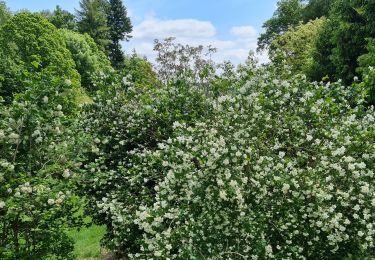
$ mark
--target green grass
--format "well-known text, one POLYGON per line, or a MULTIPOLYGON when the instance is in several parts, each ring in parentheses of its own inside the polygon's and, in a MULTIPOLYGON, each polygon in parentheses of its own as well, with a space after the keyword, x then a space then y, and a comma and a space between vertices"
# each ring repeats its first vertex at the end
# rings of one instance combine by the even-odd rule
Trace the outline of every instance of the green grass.
POLYGON ((102 226, 93 225, 87 228, 82 228, 79 230, 69 230, 68 234, 75 242, 75 246, 74 253, 78 259, 94 258, 99 258, 103 251, 100 246, 100 241, 103 236, 105 232, 105 228, 106 227, 102 226))

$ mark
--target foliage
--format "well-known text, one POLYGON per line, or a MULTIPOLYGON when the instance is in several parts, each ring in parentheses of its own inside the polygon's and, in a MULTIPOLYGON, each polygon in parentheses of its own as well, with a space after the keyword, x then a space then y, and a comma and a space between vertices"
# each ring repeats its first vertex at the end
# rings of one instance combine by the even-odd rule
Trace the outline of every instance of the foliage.
POLYGON ((45 18, 39 14, 23 13, 18 13, 11 18, 5 25, 0 28, 0 58, 2 62, 0 64, 0 95, 10 102, 14 94, 22 92, 27 89, 31 79, 57 77, 71 81, 74 88, 80 85, 80 77, 78 73, 75 69, 75 64, 68 49, 66 49, 65 42, 54 26, 45 18))
POLYGON ((340 83, 324 84, 310 83, 302 76, 291 77, 288 81, 278 79, 273 70, 251 68, 251 78, 220 97, 203 94, 200 89, 188 84, 184 86, 172 84, 168 87, 140 94, 132 87, 122 93, 120 88, 98 96, 87 112, 83 124, 96 138, 92 148, 91 163, 86 164, 87 174, 82 182, 90 200, 89 208, 97 222, 106 224, 109 232, 105 241, 107 245, 124 253, 130 258, 223 258, 232 257, 342 259, 352 255, 370 257, 374 255, 374 229, 375 203, 373 195, 375 185, 373 176, 375 157, 374 110, 363 107, 364 100, 359 88, 344 88, 340 83))
POLYGON ((326 74, 332 79, 341 79, 347 84, 351 84, 354 77, 359 76, 356 72, 358 65, 358 57, 366 53, 366 38, 375 36, 375 20, 374 16, 375 8, 373 1, 364 1, 354 0, 348 1, 336 0, 331 11, 328 22, 325 28, 321 33, 318 42, 315 66, 317 77, 314 79, 320 80, 319 76, 326 74), (325 63, 328 66, 320 66, 325 63))
POLYGON ((16 96, 15 100, 9 105, 0 104, 0 221, 0 259, 44 259, 49 256, 55 259, 72 259, 73 242, 64 232, 67 227, 79 226, 81 222, 80 217, 74 214, 80 207, 79 200, 75 194, 75 190, 72 180, 79 169, 81 151, 77 149, 80 137, 74 127, 74 116, 77 110, 71 90, 71 81, 55 78, 45 78, 30 83, 28 90, 16 96))
POLYGON ((369 104, 375 105, 375 74, 374 70, 375 64, 375 39, 373 38, 369 38, 368 41, 367 49, 368 53, 361 55, 358 59, 359 66, 356 71, 361 74, 365 85, 364 89, 365 88, 367 91, 369 104))
POLYGON ((283 65, 288 65, 293 73, 300 73, 307 74, 312 70, 313 58, 313 54, 315 50, 316 42, 319 33, 326 20, 323 17, 309 22, 305 24, 301 24, 293 28, 281 35, 275 38, 271 43, 269 52, 270 58, 274 64, 283 65))
POLYGON ((211 46, 208 46, 206 50, 202 45, 195 47, 178 43, 176 43, 174 36, 160 41, 156 39, 154 42, 154 49, 157 53, 156 62, 157 62, 156 71, 159 78, 163 83, 169 83, 178 81, 180 79, 187 79, 193 82, 201 84, 207 83, 207 80, 213 75, 214 69, 214 65, 211 56, 217 50, 211 46))
POLYGON ((67 47, 71 53, 77 69, 81 76, 81 81, 84 88, 90 92, 97 90, 99 86, 103 84, 103 79, 107 77, 111 73, 112 69, 110 62, 106 56, 98 47, 92 38, 87 34, 81 34, 68 30, 64 29, 59 31, 63 37, 65 41, 67 47))
POLYGON ((367 41, 368 43, 366 47, 367 51, 368 52, 362 55, 358 58, 359 67, 357 69, 358 72, 362 74, 363 73, 367 72, 370 70, 369 67, 375 67, 375 38, 368 38, 367 41))
POLYGON ((329 16, 329 13, 335 0, 309 0, 304 7, 302 13, 303 17, 303 21, 306 23, 312 20, 314 20, 321 17, 325 17, 329 16))
POLYGON ((107 25, 107 20, 106 11, 107 5, 106 1, 102 0, 80 0, 80 10, 77 11, 78 28, 80 33, 86 33, 90 35, 98 46, 101 51, 106 52, 107 47, 110 43, 109 27, 107 25))
POLYGON ((48 17, 49 21, 58 28, 61 29, 77 30, 77 22, 75 16, 69 12, 60 8, 61 7, 57 5, 55 9, 50 17, 48 17))
POLYGON ((10 19, 12 14, 11 13, 9 9, 7 7, 5 2, 4 1, 0 1, 0 26, 2 26, 6 21, 10 19))
POLYGON ((281 0, 277 2, 277 8, 273 15, 273 17, 266 21, 262 26, 266 31, 259 36, 258 41, 258 50, 265 50, 272 42, 276 35, 280 35, 285 32, 291 27, 298 25, 301 20, 303 19, 302 14, 303 6, 300 0, 281 0))
POLYGON ((135 53, 134 55, 125 57, 123 64, 120 66, 122 67, 121 74, 126 77, 133 83, 136 88, 140 88, 142 89, 152 87, 161 87, 161 83, 158 79, 157 74, 153 70, 152 64, 145 59, 138 56, 135 53))
POLYGON ((124 56, 121 50, 120 40, 127 40, 132 36, 128 35, 132 32, 132 25, 130 19, 127 15, 127 11, 123 4, 121 0, 109 0, 109 3, 107 13, 107 24, 109 28, 109 32, 111 40, 109 47, 109 56, 113 66, 116 68, 120 67, 124 60, 124 56))

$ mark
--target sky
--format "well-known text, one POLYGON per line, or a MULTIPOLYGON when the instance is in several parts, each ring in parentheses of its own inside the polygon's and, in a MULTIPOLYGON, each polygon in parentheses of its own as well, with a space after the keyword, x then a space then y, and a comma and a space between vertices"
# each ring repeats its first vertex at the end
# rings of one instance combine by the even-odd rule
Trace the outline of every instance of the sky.
MULTIPOLYGON (((218 51, 212 58, 218 62, 228 60, 236 64, 244 62, 250 50, 255 51, 257 38, 262 31, 262 24, 271 17, 276 8, 276 0, 126 0, 123 1, 133 25, 132 38, 127 42, 122 43, 124 52, 130 54, 134 48, 138 54, 145 56, 152 62, 156 54, 152 51, 154 39, 163 39, 169 37, 176 37, 177 42, 194 46, 200 45, 217 47, 218 51)), ((63 9, 74 13, 79 7, 79 0, 5 0, 8 7, 14 12, 24 8, 34 12, 47 9, 53 10, 58 5, 63 9)), ((261 62, 266 62, 268 58, 265 53, 259 53, 258 57, 261 62)))

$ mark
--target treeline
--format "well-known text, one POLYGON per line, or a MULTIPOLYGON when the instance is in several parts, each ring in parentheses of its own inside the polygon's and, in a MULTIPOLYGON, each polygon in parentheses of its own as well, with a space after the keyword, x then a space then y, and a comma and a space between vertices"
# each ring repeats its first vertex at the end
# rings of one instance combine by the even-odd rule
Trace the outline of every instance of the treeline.
MULTIPOLYGON (((282 0, 278 2, 277 9, 272 17, 262 25, 266 30, 258 39, 258 50, 268 50, 272 61, 279 64, 283 63, 291 67, 293 72, 306 74, 310 80, 341 80, 346 84, 351 84, 354 79, 363 78, 374 64, 375 32, 375 1, 357 0, 312 0, 308 1, 294 0, 282 0)), ((372 103, 375 103, 375 89, 371 88, 372 103)))

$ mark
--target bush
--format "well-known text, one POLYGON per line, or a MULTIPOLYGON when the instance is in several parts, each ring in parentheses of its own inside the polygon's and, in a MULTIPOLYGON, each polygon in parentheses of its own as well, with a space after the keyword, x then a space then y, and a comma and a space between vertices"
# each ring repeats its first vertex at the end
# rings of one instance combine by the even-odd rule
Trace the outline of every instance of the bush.
MULTIPOLYGON (((107 225, 107 234, 104 242, 110 249, 118 249, 120 245, 132 247, 136 242, 134 234, 119 233, 118 227, 114 226, 111 219, 116 212, 104 211, 98 203, 123 189, 128 185, 127 180, 123 179, 121 172, 124 167, 128 167, 129 161, 135 151, 146 147, 150 149, 157 149, 157 144, 171 136, 174 130, 172 126, 174 121, 180 121, 193 126, 195 121, 199 121, 208 114, 208 105, 205 101, 205 97, 202 91, 193 88, 181 82, 171 87, 147 87, 142 88, 129 86, 124 78, 124 85, 115 87, 99 92, 97 96, 93 98, 94 103, 86 106, 84 118, 81 123, 86 132, 92 136, 92 151, 88 156, 89 160, 85 165, 86 173, 80 182, 82 186, 81 190, 89 200, 88 210, 93 216, 94 222, 107 225)), ((138 193, 139 197, 135 200, 140 200, 145 197, 138 193)))
POLYGON ((58 77, 72 81, 72 87, 78 87, 80 84, 80 77, 78 73, 75 69, 75 65, 70 53, 66 47, 63 38, 58 34, 58 30, 43 16, 24 12, 17 14, 7 21, 0 29, 0 58, 2 62, 0 64, 0 96, 2 96, 10 103, 13 95, 25 91, 30 82, 34 79, 58 77))
POLYGON ((71 90, 71 82, 53 78, 43 80, 30 83, 28 90, 21 94, 17 94, 15 100, 6 106, 0 103, 0 259, 44 259, 48 257, 55 259, 72 259, 73 242, 64 232, 67 227, 79 226, 81 222, 80 218, 76 213, 80 207, 79 199, 75 194, 72 180, 80 167, 79 133, 74 130, 74 118, 77 110, 71 90))
POLYGON ((229 93, 216 98, 200 95, 198 90, 172 85, 166 90, 160 90, 163 95, 135 95, 127 102, 121 101, 124 97, 118 94, 97 99, 84 124, 88 130, 98 134, 93 151, 96 155, 92 163, 87 164, 86 187, 91 199, 90 206, 97 219, 108 226, 107 244, 131 258, 169 258, 173 259, 202 258, 275 258, 342 259, 346 257, 370 257, 375 255, 374 242, 375 201, 374 197, 375 115, 373 108, 366 109, 360 89, 343 87, 340 83, 324 84, 310 83, 302 76, 296 76, 287 81, 278 79, 271 70, 258 69, 249 80, 229 93), (198 116, 189 117, 177 115, 191 115, 191 111, 196 111, 198 116))

